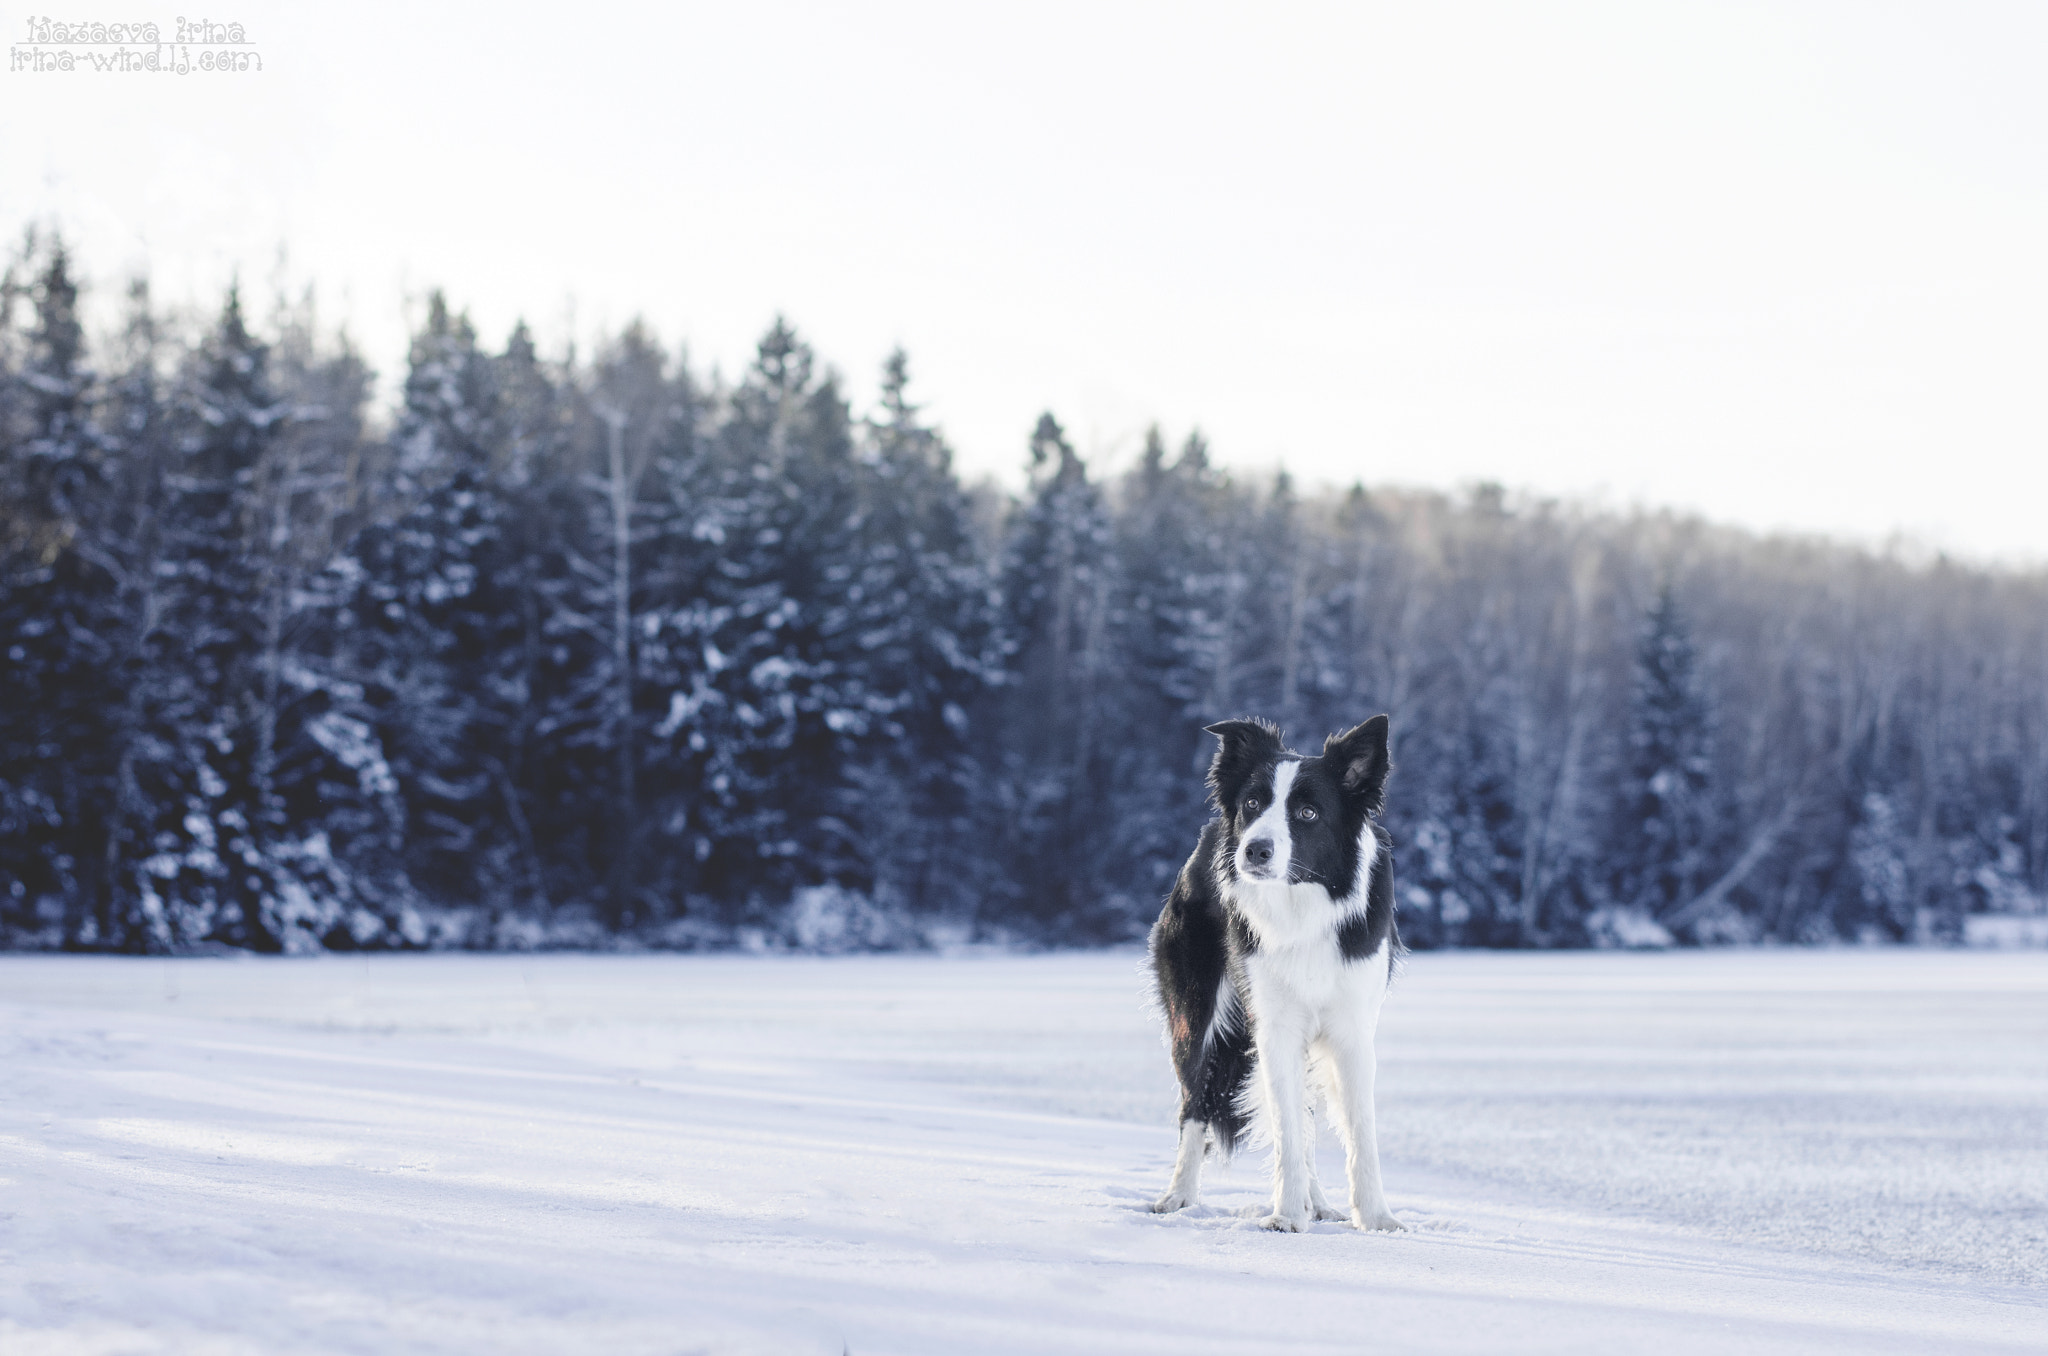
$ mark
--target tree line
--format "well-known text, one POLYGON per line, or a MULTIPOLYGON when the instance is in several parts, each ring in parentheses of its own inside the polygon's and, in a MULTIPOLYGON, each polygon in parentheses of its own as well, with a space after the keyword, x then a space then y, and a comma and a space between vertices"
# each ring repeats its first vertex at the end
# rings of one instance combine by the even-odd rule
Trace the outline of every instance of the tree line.
POLYGON ((75 270, 60 241, 31 238, 0 290, 0 946, 135 951, 643 945, 845 949, 972 941, 1084 944, 1141 936, 1203 820, 1204 723, 1247 712, 1279 719, 1298 748, 1384 709, 1396 731, 1390 803, 1402 931, 1412 945, 1506 947, 1955 938, 1970 912, 2039 912, 2048 893, 2048 576, 1737 531, 1666 513, 1603 513, 1500 491, 1312 490, 1219 467, 1202 437, 1149 435, 1135 467, 1109 478, 1090 467, 1051 413, 1029 433, 1024 491, 964 484, 894 354, 870 409, 779 319, 736 380, 708 378, 636 323, 584 355, 542 356, 524 325, 495 346, 437 295, 413 341, 396 413, 372 417, 372 371, 300 303, 253 322, 237 289, 205 325, 172 324, 135 283, 116 334, 88 343, 75 270))

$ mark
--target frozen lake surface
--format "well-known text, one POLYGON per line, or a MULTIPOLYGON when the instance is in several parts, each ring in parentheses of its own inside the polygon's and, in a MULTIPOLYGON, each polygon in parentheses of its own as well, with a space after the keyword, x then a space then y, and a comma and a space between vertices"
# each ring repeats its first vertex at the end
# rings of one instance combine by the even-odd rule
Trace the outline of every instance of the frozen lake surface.
MULTIPOLYGON (((566 1352, 956 1353, 1149 1352, 2041 1352, 2048 1333, 2048 954, 1840 952, 1417 955, 1397 982, 1381 1029, 1381 1131, 1389 1196, 1408 1233, 1267 1235, 1239 1214, 1265 1192, 1262 1154, 1210 1174, 1203 1208, 1170 1218, 1143 1213, 1171 1164, 1173 1086, 1133 952, 1036 957, 852 958, 406 956, 301 960, 0 957, 0 1350, 10 1353, 566 1352)), ((1323 1180, 1342 1181, 1341 1154, 1325 1142, 1323 1180)))

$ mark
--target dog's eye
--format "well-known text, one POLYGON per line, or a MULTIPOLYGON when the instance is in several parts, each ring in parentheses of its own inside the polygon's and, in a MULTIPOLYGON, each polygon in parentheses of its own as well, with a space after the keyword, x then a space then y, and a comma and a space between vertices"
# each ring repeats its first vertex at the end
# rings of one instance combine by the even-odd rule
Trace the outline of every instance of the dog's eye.
POLYGON ((1254 797, 1246 800, 1244 804, 1244 814, 1248 817, 1256 816, 1260 808, 1260 801, 1254 797))
POLYGON ((1296 818, 1304 822, 1312 821, 1317 818, 1317 813, 1314 807, 1309 805, 1302 805, 1296 812, 1296 818))

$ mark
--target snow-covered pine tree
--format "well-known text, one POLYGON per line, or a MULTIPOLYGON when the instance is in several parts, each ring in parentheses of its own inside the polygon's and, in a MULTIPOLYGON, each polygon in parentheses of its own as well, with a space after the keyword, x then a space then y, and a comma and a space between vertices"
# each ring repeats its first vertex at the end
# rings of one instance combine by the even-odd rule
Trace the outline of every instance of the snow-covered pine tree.
POLYGON ((971 506, 952 470, 950 449, 908 396, 908 358, 899 348, 885 361, 879 409, 862 423, 856 469, 860 520, 853 544, 856 571, 847 590, 851 635, 866 677, 871 726, 848 772, 860 789, 859 841, 890 845, 867 862, 882 904, 971 926, 981 898, 976 882, 982 865, 976 817, 984 787, 982 749, 969 714, 1002 675, 995 587, 974 531, 971 506))
POLYGON ((504 424, 496 364, 479 349, 473 327, 436 293, 412 347, 402 409, 392 435, 391 484, 382 497, 403 509, 359 533, 333 577, 340 609, 326 738, 381 749, 402 805, 404 867, 411 881, 441 903, 501 908, 528 894, 538 876, 506 767, 502 740, 522 695, 505 670, 522 655, 523 620, 504 537, 508 509, 500 464, 504 424))
POLYGON ((1656 919, 1689 902, 1705 884, 1709 802, 1711 714, 1697 671, 1695 644, 1669 584, 1661 588, 1644 618, 1635 649, 1627 782, 1622 793, 1622 818, 1614 858, 1624 873, 1614 886, 1614 898, 1656 919))
POLYGON ((119 642, 118 575, 105 538, 111 499, 106 439, 96 415, 98 381, 87 363, 77 284, 62 240, 31 237, 21 259, 0 284, 0 945, 10 937, 28 945, 95 944, 88 905, 104 888, 106 812, 114 780, 103 713, 120 699, 112 663, 119 642))
POLYGON ((151 946, 153 934, 142 908, 140 862, 152 855, 151 827, 157 813, 139 769, 167 748, 152 724, 162 684, 153 669, 155 635, 174 587, 162 569, 165 478, 175 459, 174 413, 162 357, 165 344, 145 280, 131 283, 124 327, 105 398, 103 424, 114 444, 113 475, 106 525, 99 537, 119 579, 119 629, 109 669, 120 695, 102 711, 107 754, 114 771, 108 797, 103 876, 98 892, 83 902, 77 944, 133 950, 151 946))
POLYGON ((1442 753, 1444 761, 1432 770, 1440 780, 1428 820, 1435 831, 1421 854, 1443 863, 1443 875, 1433 883, 1438 900, 1438 919, 1448 944, 1515 947, 1532 944, 1520 910, 1521 839, 1516 818, 1513 751, 1505 737, 1506 725, 1491 712, 1476 707, 1431 750, 1442 753))
POLYGON ((294 923, 273 917, 280 882, 266 847, 282 830, 260 758, 266 590, 257 546, 264 528, 255 483, 287 408, 270 384, 267 348, 247 329, 238 290, 231 290, 218 323, 182 372, 171 418, 174 440, 164 478, 157 571, 163 582, 157 616, 145 639, 141 680, 146 686, 130 768, 149 814, 147 826, 134 825, 136 846, 146 855, 132 864, 136 933, 150 950, 213 940, 270 951, 311 940, 294 923))
POLYGON ((1200 432, 1191 432, 1171 460, 1158 428, 1149 429, 1139 465, 1125 478, 1116 519, 1118 709, 1112 728, 1118 732, 1118 822, 1142 887, 1163 895, 1205 816, 1202 776, 1215 742, 1201 731, 1204 725, 1242 712, 1215 704, 1214 681, 1226 647, 1233 644, 1225 619, 1233 604, 1232 543, 1225 537, 1236 491, 1209 462, 1207 445, 1200 432))
POLYGON ((1118 887, 1128 879, 1114 812, 1115 731, 1105 731, 1103 705, 1116 684, 1108 635, 1117 566, 1110 509, 1059 424, 1049 412, 1041 416, 1030 439, 1030 495, 1013 515, 1004 561, 1005 628, 1015 646, 1012 681, 1000 697, 1004 737, 994 841, 1002 847, 1005 867, 998 877, 996 897, 1023 927, 1051 927, 1067 938, 1128 936, 1142 930, 1144 908, 1118 887))
MULTIPOLYGON (((110 404, 130 455, 134 487, 123 510, 128 536, 128 700, 116 704, 110 747, 118 754, 108 899, 96 944, 157 950, 213 941, 262 950, 305 950, 364 929, 370 901, 320 825, 297 822, 319 790, 288 798, 292 783, 315 788, 326 768, 351 781, 369 756, 355 745, 329 749, 303 724, 316 716, 299 681, 309 618, 298 528, 326 521, 329 486, 301 460, 308 447, 288 440, 292 423, 324 417, 276 381, 272 351, 246 325, 238 291, 231 290, 218 323, 186 361, 168 398, 157 396, 146 320, 130 326, 143 336, 110 404)), ((340 385, 366 390, 359 371, 340 385)))
POLYGON ((725 402, 724 416, 701 450, 663 539, 663 602, 640 627, 647 670, 663 688, 665 709, 654 725, 664 778, 662 830, 689 845, 666 888, 718 922, 779 930, 794 889, 828 883, 865 891, 874 881, 855 828, 862 806, 853 770, 864 750, 887 737, 893 702, 867 664, 870 614, 861 568, 862 494, 850 412, 834 375, 818 375, 810 348, 779 318, 760 344, 756 361, 725 402))
POLYGON ((655 337, 637 321, 601 351, 581 395, 574 464, 580 468, 576 513, 560 521, 560 566, 542 586, 549 603, 546 626, 552 652, 567 661, 555 665, 544 729, 552 818, 574 835, 559 837, 557 855, 587 882, 578 891, 598 904, 604 921, 617 929, 660 919, 671 911, 667 896, 652 884, 646 850, 655 829, 642 784, 649 750, 644 732, 655 719, 641 654, 651 602, 647 582, 669 503, 655 491, 676 481, 694 457, 698 399, 684 363, 671 361, 655 337))
POLYGON ((751 667, 772 657, 778 628, 793 614, 779 580, 780 530, 775 524, 782 485, 758 432, 738 437, 733 406, 742 401, 761 418, 761 361, 736 391, 713 392, 720 409, 695 418, 676 455, 659 459, 652 494, 662 506, 650 515, 642 600, 636 615, 636 669, 651 705, 637 790, 649 829, 656 837, 644 886, 669 916, 716 933, 744 916, 746 892, 755 887, 759 858, 748 841, 754 828, 767 829, 754 745, 765 719, 750 690, 751 667))
POLYGON ((284 892, 321 918, 299 924, 331 947, 418 946, 426 937, 404 861, 407 814, 356 661, 357 624, 350 607, 363 577, 359 560, 348 550, 375 504, 370 468, 382 463, 365 430, 371 372, 344 339, 330 347, 317 335, 310 296, 297 307, 281 307, 270 357, 273 380, 287 411, 257 481, 258 515, 267 528, 256 550, 266 590, 261 746, 268 790, 284 829, 272 845, 284 892))
POLYGON ((545 913, 565 889, 574 895, 580 875, 554 882, 564 865, 553 823, 535 813, 550 801, 553 770, 544 745, 553 707, 571 672, 571 648, 549 636, 549 580, 559 577, 570 554, 564 545, 588 493, 577 481, 577 399, 572 371, 541 360, 525 323, 521 321, 495 360, 497 416, 495 481, 506 499, 507 515, 500 523, 504 571, 497 583, 515 626, 500 636, 491 688, 503 718, 486 768, 501 791, 506 818, 519 845, 527 907, 545 913))

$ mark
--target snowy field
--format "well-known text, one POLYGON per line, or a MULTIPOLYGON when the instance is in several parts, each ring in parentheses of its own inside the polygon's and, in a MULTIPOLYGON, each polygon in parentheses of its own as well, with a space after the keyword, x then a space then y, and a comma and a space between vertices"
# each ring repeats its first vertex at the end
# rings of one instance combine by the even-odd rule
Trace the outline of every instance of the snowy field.
MULTIPOLYGON (((1172 1218, 1142 1212, 1170 1167, 1172 1084, 1132 952, 1041 957, 795 959, 591 956, 149 960, 0 956, 0 1352, 44 1353, 534 1352, 988 1353, 1125 1352, 2041 1352, 2048 1342, 2048 954, 1849 952, 1418 955, 1395 986, 1382 1031, 1381 1126, 1389 1194, 1406 1234, 1263 1234, 1241 1213, 1263 1198, 1263 1157, 1211 1174, 1203 1208, 1172 1218)), ((1323 1180, 1341 1181, 1341 1154, 1325 1142, 1323 1180)))

